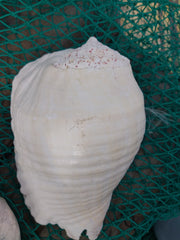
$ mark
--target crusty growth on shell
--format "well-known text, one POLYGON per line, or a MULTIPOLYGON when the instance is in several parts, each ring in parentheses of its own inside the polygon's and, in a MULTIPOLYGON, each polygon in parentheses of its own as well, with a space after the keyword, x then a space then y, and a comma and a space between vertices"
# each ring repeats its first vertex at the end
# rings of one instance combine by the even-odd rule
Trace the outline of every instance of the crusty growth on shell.
POLYGON ((105 67, 118 67, 121 65, 126 65, 129 61, 127 58, 121 55, 116 51, 104 45, 98 41, 95 37, 91 37, 87 42, 87 43, 80 47, 72 51, 65 54, 60 58, 58 62, 54 63, 55 67, 64 69, 71 68, 83 68, 81 69, 88 68, 93 68, 93 69, 105 67))

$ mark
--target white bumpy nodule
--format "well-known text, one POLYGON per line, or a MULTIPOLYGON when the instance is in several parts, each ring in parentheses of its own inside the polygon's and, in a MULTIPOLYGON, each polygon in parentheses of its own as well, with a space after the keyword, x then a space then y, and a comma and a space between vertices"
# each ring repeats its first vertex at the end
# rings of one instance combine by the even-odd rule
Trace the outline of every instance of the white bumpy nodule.
POLYGON ((91 240, 96 239, 102 227, 104 218, 108 209, 113 191, 125 174, 139 149, 145 130, 145 116, 143 95, 134 78, 129 60, 117 52, 97 41, 96 37, 91 37, 87 43, 76 49, 69 49, 47 54, 33 62, 29 63, 23 67, 13 82, 11 105, 12 127, 14 134, 15 155, 18 179, 21 185, 21 191, 24 195, 26 204, 37 222, 44 225, 49 223, 56 224, 65 229, 68 235, 72 238, 78 240, 83 230, 87 229, 87 234, 91 240))

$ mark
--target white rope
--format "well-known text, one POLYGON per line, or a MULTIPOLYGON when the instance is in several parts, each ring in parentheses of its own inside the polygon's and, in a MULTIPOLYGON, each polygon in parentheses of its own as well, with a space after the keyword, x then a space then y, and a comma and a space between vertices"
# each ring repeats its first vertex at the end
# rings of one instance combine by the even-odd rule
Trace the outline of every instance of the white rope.
POLYGON ((161 110, 153 109, 154 108, 145 107, 147 117, 148 121, 147 129, 150 134, 153 133, 154 130, 163 123, 163 124, 168 125, 170 125, 171 121, 172 123, 173 121, 170 114, 167 113, 161 110))

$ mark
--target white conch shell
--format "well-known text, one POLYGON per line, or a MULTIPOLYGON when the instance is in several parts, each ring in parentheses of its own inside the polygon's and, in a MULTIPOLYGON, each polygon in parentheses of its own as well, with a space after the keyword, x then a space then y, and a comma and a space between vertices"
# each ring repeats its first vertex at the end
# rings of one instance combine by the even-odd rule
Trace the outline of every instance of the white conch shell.
POLYGON ((94 240, 98 235, 102 227, 103 221, 111 200, 112 192, 124 175, 132 162, 140 146, 145 131, 145 116, 143 95, 134 78, 129 60, 117 52, 98 42, 95 38, 91 37, 86 44, 79 48, 60 51, 51 54, 47 54, 37 60, 26 65, 14 79, 13 84, 11 109, 12 119, 12 127, 15 138, 15 148, 18 179, 21 185, 21 190, 25 197, 25 201, 36 221, 43 225, 49 223, 56 224, 65 229, 68 235, 77 240, 85 228, 90 239, 94 240))
POLYGON ((8 205, 6 201, 6 200, 1 197, 0 198, 0 240, 19 240, 21 239, 20 234, 19 226, 17 221, 12 211, 8 205))

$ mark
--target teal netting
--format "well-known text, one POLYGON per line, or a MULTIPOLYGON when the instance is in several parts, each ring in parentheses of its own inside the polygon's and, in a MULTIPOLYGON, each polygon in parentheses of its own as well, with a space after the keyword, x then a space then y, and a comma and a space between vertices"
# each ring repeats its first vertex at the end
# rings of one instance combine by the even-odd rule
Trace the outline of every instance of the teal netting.
MULTIPOLYGON (((147 123, 145 137, 138 155, 124 178, 114 192, 109 210, 106 216, 103 228, 98 239, 104 240, 111 239, 124 240, 128 239, 147 240, 155 238, 151 229, 152 225, 159 219, 165 219, 180 213, 180 208, 180 127, 179 118, 180 114, 179 77, 180 72, 179 63, 179 37, 180 29, 179 20, 180 6, 165 0, 150 1, 136 0, 83 0, 79 1, 73 0, 62 1, 58 0, 12 0, 6 1, 0 0, 0 7, 0 195, 7 200, 18 220, 23 240, 56 239, 68 239, 64 231, 56 225, 41 226, 36 223, 24 203, 23 197, 19 190, 20 186, 16 178, 16 170, 13 151, 13 137, 10 126, 10 115, 9 111, 11 87, 12 80, 22 66, 46 53, 71 47, 78 47, 91 36, 95 36, 98 40, 116 50, 130 59, 135 77, 144 94, 147 118, 147 123)), ((87 239, 84 235, 81 239, 87 239)))

